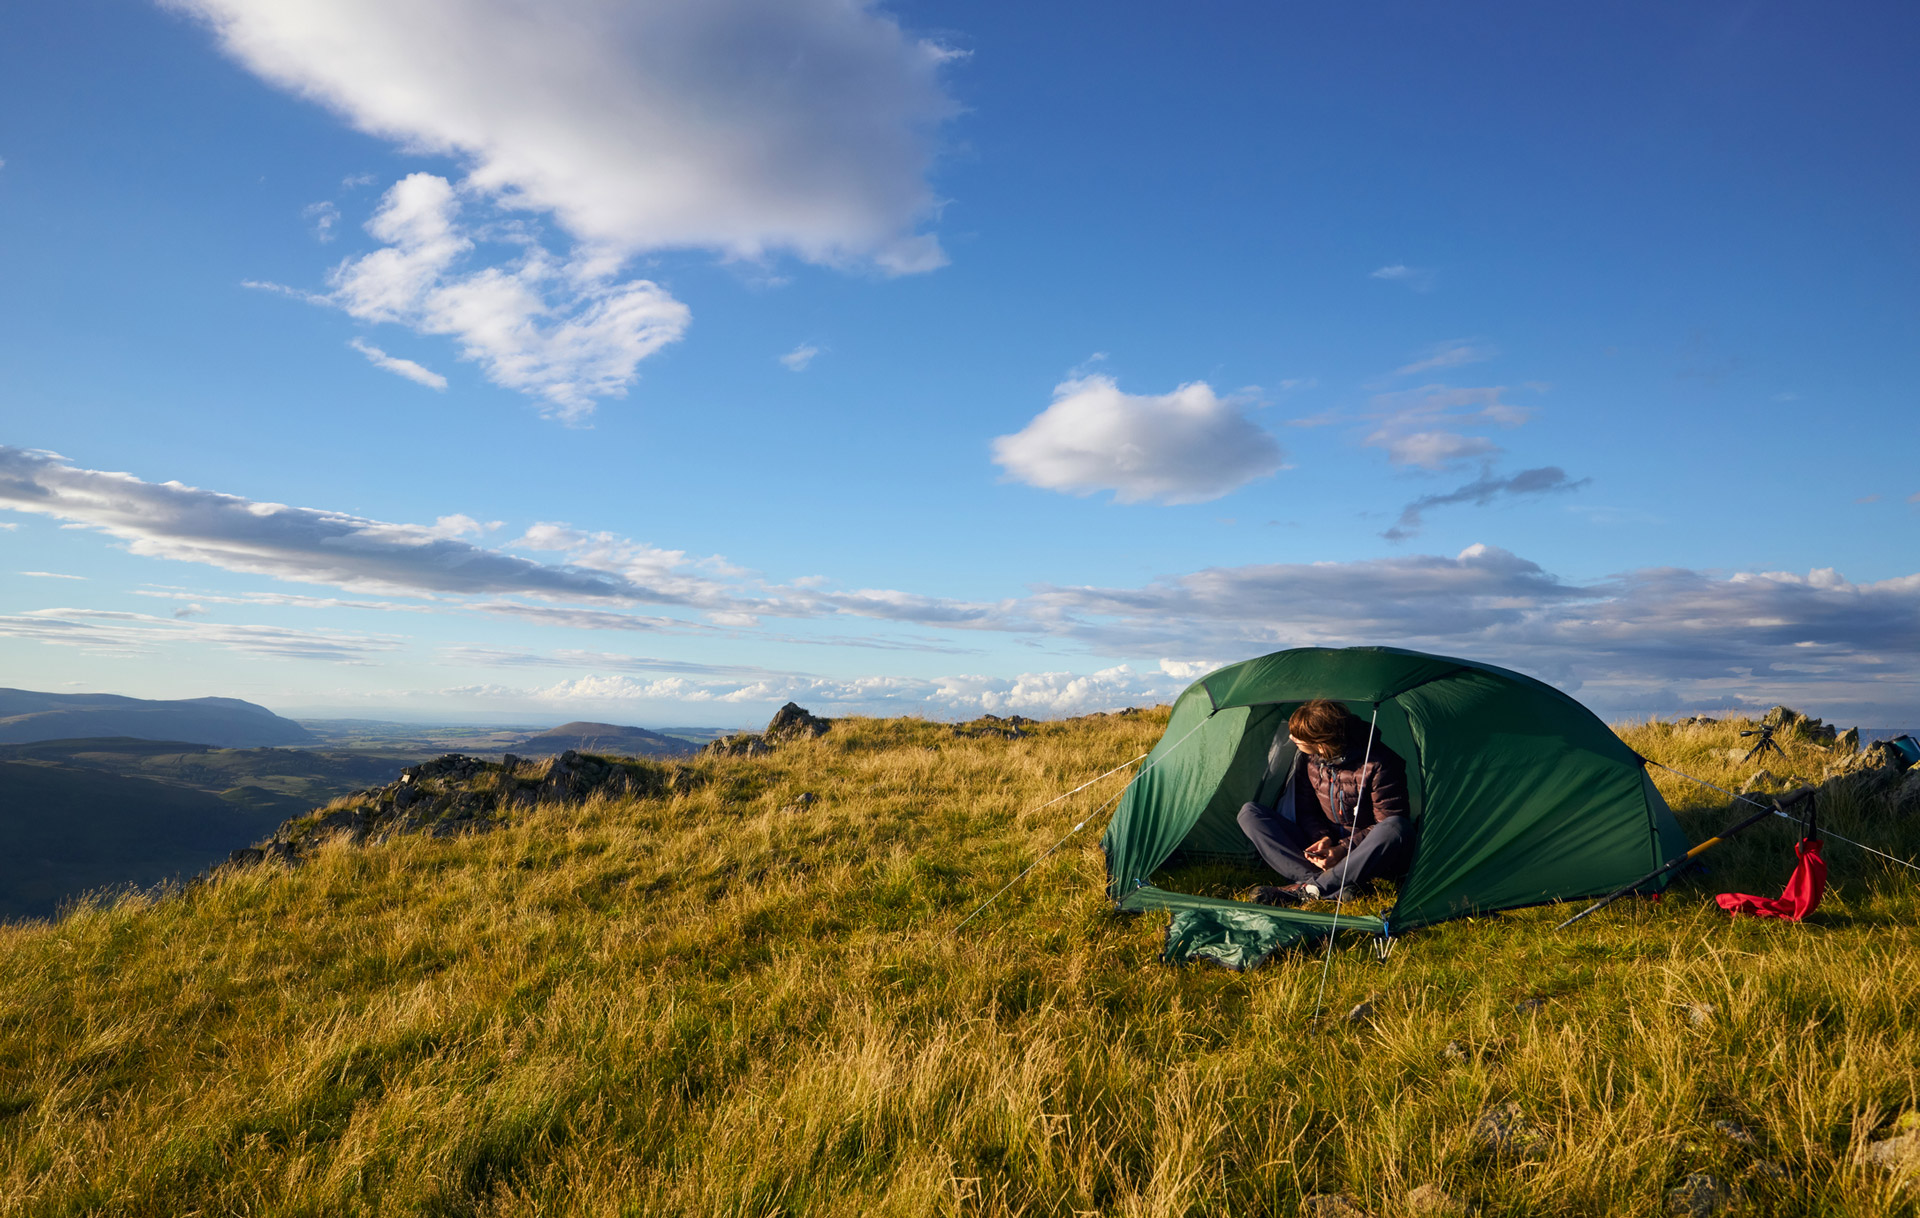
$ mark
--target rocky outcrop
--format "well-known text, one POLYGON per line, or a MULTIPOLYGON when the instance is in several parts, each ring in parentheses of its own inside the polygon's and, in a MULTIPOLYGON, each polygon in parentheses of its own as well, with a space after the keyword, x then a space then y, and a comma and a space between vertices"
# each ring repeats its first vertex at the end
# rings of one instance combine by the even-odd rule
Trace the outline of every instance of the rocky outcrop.
POLYGON ((777 711, 765 730, 760 733, 743 732, 716 739, 705 746, 704 753, 722 756, 759 756, 770 752, 781 743, 819 737, 831 730, 833 720, 815 715, 790 701, 777 711))
POLYGON ((589 755, 568 751, 552 759, 530 762, 509 755, 499 764, 455 753, 404 769, 395 783, 354 792, 310 813, 284 822, 268 842, 232 852, 228 866, 245 866, 267 862, 296 863, 326 838, 344 833, 357 843, 384 840, 402 833, 423 833, 438 837, 484 832, 509 822, 513 814, 543 803, 577 803, 594 796, 653 796, 688 789, 704 780, 701 772, 685 766, 589 755))
POLYGON ((1017 715, 1004 719, 992 714, 986 714, 973 721, 953 725, 953 735, 959 738, 988 738, 1019 739, 1029 734, 1029 730, 1036 725, 1036 721, 1017 715))

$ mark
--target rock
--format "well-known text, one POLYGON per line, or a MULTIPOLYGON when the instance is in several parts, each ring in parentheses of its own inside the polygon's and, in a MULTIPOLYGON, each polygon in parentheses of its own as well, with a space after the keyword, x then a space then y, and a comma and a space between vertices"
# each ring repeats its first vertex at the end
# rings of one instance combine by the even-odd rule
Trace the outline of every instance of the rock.
POLYGON ((1696 1172, 1687 1176, 1681 1183, 1666 1194, 1666 1207, 1669 1213, 1691 1218, 1711 1218, 1728 1210, 1737 1199, 1729 1185, 1718 1177, 1706 1172, 1696 1172))
POLYGON ((1403 1197, 1403 1205, 1407 1213, 1417 1218, 1462 1218, 1467 1212, 1466 1204, 1436 1184, 1428 1183, 1411 1190, 1403 1197))
POLYGON ((813 804, 818 801, 818 797, 810 792, 801 792, 791 801, 781 809, 786 812, 798 812, 803 811, 813 804))
POLYGON ((726 756, 759 756, 772 752, 771 746, 761 734, 744 732, 733 734, 713 740, 702 751, 707 754, 726 756))
POLYGON ((1754 1160, 1745 1170, 1745 1175, 1749 1180, 1763 1183, 1769 1186, 1777 1186, 1785 1184, 1788 1178, 1788 1174, 1784 1167, 1778 1163, 1770 1160, 1754 1160))
POLYGON ((1545 1006, 1545 1000, 1538 997, 1529 997, 1515 1003, 1515 1010, 1522 1014, 1531 1014, 1538 1011, 1545 1006))
POLYGON ((1370 1022, 1375 1014, 1375 1003, 1371 998, 1354 1006, 1345 1017, 1346 1022, 1352 1024, 1358 1024, 1370 1022))
POLYGON ((1750 1147, 1758 1143, 1753 1133, 1735 1121, 1724 1119, 1713 1121, 1712 1127, 1715 1131, 1732 1141, 1750 1147))
POLYGON ((1741 787, 1741 794, 1748 794, 1776 785, 1779 781, 1771 771, 1763 768, 1755 772, 1741 787))
POLYGON ((776 712, 763 734, 768 741, 780 741, 818 737, 827 733, 831 727, 831 720, 813 715, 793 702, 788 702, 776 712))
POLYGON ((1703 715, 1696 715, 1677 721, 1678 725, 1693 726, 1706 726, 1718 724, 1719 720, 1715 718, 1703 715))
POLYGON ((1537 1127, 1526 1120, 1522 1108, 1516 1101, 1483 1109, 1472 1128, 1472 1135, 1476 1141, 1498 1150, 1520 1150, 1530 1147, 1540 1140, 1541 1134, 1537 1127))
POLYGON ((1332 1193, 1305 1197, 1301 1202, 1300 1213, 1304 1218, 1367 1218, 1367 1214, 1352 1197, 1343 1193, 1332 1193))
POLYGON ((1446 1045, 1443 1051, 1443 1056, 1448 1062, 1456 1064, 1463 1064, 1471 1060, 1471 1054, 1467 1047, 1457 1040, 1450 1040, 1446 1045))
POLYGON ((1840 734, 1834 741, 1832 747, 1834 752, 1842 754, 1857 754, 1860 749, 1860 741, 1859 728, 1855 726, 1840 734))
POLYGON ((508 773, 515 771, 521 762, 522 759, 512 753, 508 753, 503 756, 501 764, 503 770, 508 773))
POLYGON ((1717 1010, 1713 1004, 1701 1003, 1693 1003, 1686 1008, 1686 1016, 1690 1025, 1697 1029, 1706 1029, 1712 1027, 1716 1020, 1717 1010))
POLYGON ((1897 1175, 1908 1176, 1920 1173, 1920 1131, 1892 1137, 1863 1147, 1855 1154, 1856 1162, 1879 1167, 1897 1175))

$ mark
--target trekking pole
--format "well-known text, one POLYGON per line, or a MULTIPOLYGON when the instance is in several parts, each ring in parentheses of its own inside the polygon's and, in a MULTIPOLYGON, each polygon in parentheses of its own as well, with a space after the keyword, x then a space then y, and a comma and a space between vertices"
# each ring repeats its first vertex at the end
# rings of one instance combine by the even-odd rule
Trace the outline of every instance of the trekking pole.
POLYGON ((1708 839, 1638 880, 1612 893, 1555 927, 1556 931, 1563 929, 1651 882, 1677 869, 1759 821, 1773 815, 1786 815, 1785 807, 1813 797, 1814 791, 1809 787, 1803 787, 1775 798, 1770 806, 1762 805, 1759 810, 1713 837, 1708 839))

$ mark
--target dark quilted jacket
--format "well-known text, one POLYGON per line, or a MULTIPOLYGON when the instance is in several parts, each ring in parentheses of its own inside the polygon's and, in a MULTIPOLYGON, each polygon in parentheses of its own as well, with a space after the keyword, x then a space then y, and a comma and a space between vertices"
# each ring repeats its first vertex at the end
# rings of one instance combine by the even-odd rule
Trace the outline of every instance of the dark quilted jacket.
POLYGON ((1325 835, 1340 840, 1351 837, 1355 843, 1381 820, 1410 815, 1404 760, 1377 738, 1373 740, 1370 758, 1363 767, 1362 758, 1367 755, 1367 729, 1363 724, 1349 738, 1344 759, 1337 765, 1299 754, 1291 774, 1301 826, 1308 842, 1325 835))

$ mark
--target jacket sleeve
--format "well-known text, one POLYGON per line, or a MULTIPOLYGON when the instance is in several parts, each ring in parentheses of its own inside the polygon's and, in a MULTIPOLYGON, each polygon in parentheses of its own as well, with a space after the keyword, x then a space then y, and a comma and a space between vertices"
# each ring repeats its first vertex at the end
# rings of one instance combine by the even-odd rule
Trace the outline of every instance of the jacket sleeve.
POLYGON ((1370 779, 1370 800, 1373 823, 1393 817, 1409 817, 1410 809, 1404 762, 1395 754, 1388 752, 1375 761, 1370 779))

